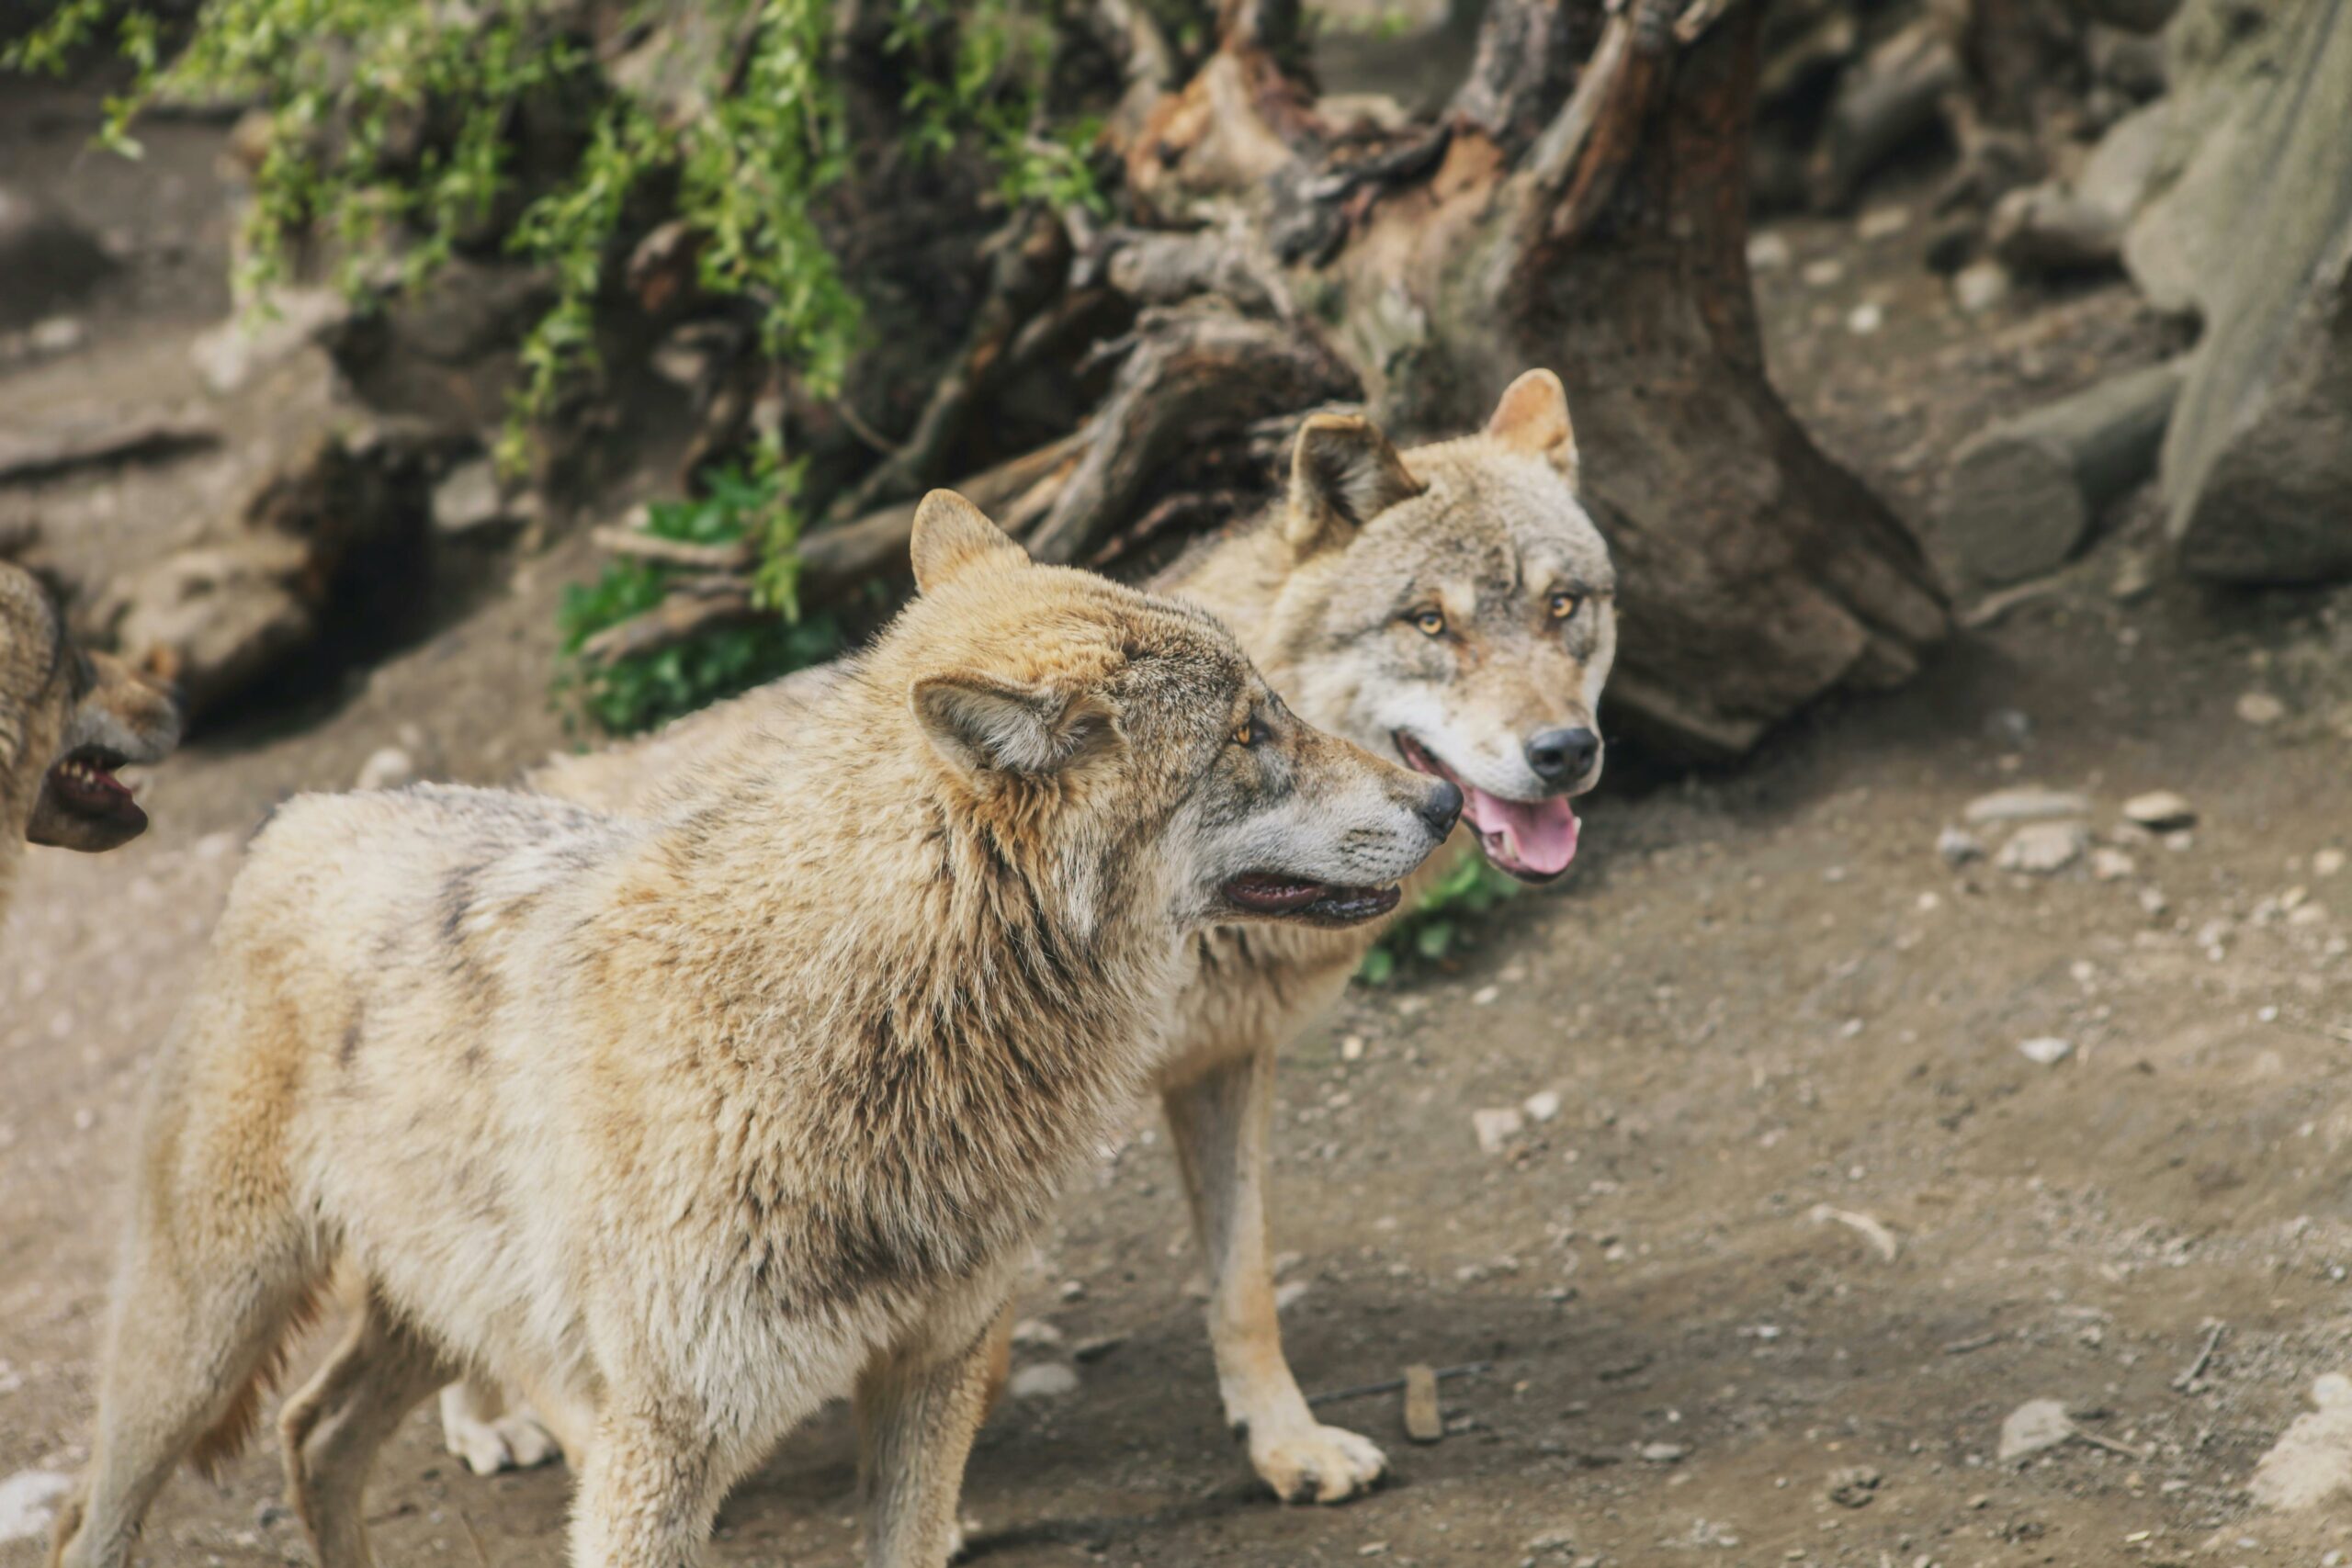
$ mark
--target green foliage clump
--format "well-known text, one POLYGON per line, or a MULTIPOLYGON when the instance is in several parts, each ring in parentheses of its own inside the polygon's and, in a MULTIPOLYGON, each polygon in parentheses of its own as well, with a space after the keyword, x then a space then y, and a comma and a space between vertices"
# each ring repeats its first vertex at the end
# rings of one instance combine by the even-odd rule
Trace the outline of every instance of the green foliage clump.
POLYGON ((1413 907, 1388 927, 1376 945, 1365 954, 1357 976, 1369 985, 1388 983, 1408 956, 1435 963, 1466 944, 1478 918, 1520 891, 1521 885, 1476 853, 1469 853, 1419 897, 1413 907))
POLYGON ((582 658, 582 646, 596 633, 658 606, 666 595, 678 569, 641 560, 612 561, 594 583, 568 587, 558 614, 562 665, 556 688, 608 733, 633 733, 834 655, 842 643, 839 625, 830 614, 802 615, 796 592, 797 515, 791 503, 792 475, 778 465, 763 464, 745 472, 723 469, 708 476, 707 493, 695 500, 650 506, 646 531, 658 536, 699 545, 727 545, 752 536, 763 541, 768 563, 759 581, 759 596, 775 617, 718 627, 678 647, 602 663, 582 658))

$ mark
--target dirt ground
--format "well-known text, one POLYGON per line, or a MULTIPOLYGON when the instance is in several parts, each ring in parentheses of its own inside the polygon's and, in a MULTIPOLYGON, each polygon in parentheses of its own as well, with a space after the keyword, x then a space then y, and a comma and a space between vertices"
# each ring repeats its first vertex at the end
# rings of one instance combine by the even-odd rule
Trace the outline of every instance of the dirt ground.
MULTIPOLYGON (((1083 1359, 1075 1393, 1011 1401, 981 1437, 966 1492, 979 1562, 993 1565, 1599 1564, 2323 1564, 2352 1552, 2352 1517, 2257 1511, 2245 1483, 2324 1373, 2352 1364, 2352 870, 2329 871, 2352 846, 2352 593, 2216 597, 2138 569, 2153 556, 2154 509, 2132 498, 2088 557, 1954 646, 1907 690, 1819 713, 1735 770, 1642 782, 1625 768, 1591 800, 1582 863, 1562 890, 1511 904, 1458 967, 1352 994, 1326 1033, 1297 1043, 1283 1066, 1274 1221, 1292 1357, 1310 1392, 1378 1382, 1412 1362, 1477 1369, 1444 1383, 1444 1441, 1408 1444, 1393 1393, 1327 1407, 1388 1449, 1394 1482, 1343 1508, 1284 1507, 1260 1495, 1219 1418, 1178 1179, 1150 1121, 1068 1201, 1023 1305, 1063 1336, 1023 1360, 1083 1359), (1937 835, 1985 791, 2029 784, 2085 792, 2103 862, 2039 878, 1939 858, 1937 835), (2041 1398, 2061 1401, 2085 1437, 2007 1465, 1994 1458, 2004 1416, 2041 1398), (2187 795, 2197 823, 2162 840, 2119 829, 2120 802, 2154 787, 2187 795), (1552 1093, 1559 1109, 1492 1154, 1473 1134, 1473 1113, 1552 1093), (2073 1046, 2052 1066, 2018 1049, 2041 1036, 2073 1046)), ((290 791, 347 787, 370 752, 397 739, 435 777, 495 782, 562 740, 546 701, 554 593, 587 559, 568 545, 522 559, 471 614, 298 714, 201 739, 152 778, 153 833, 102 860, 37 851, 0 943, 0 1538, 85 1456, 95 1347, 140 1088, 254 821, 290 791)), ((2177 344, 2120 283, 2017 296, 1983 318, 1962 317, 1920 263, 1925 220, 1780 225, 1787 260, 1758 274, 1777 376, 1825 442, 1920 519, 1954 440, 1982 420, 2177 344)), ((0 161, 103 229, 127 227, 125 272, 87 304, 89 343, 62 358, 0 364, 0 421, 17 426, 205 396, 187 351, 225 308, 209 126, 172 126, 141 175, 72 169, 75 108, 0 113, 0 161)), ((373 1494, 381 1560, 518 1568, 559 1563, 568 1480, 561 1467, 481 1481, 447 1456, 423 1411, 388 1450, 373 1494)), ((254 446, 334 410, 244 395, 223 452, 0 496, 43 517, 69 566, 116 570, 233 491, 254 446)), ((847 1418, 835 1408, 792 1440, 726 1505, 712 1562, 854 1563, 847 1418)), ((176 1481, 152 1517, 142 1559, 159 1565, 308 1561, 265 1449, 212 1488, 176 1481)), ((28 1568, 43 1548, 0 1539, 0 1568, 28 1568)))

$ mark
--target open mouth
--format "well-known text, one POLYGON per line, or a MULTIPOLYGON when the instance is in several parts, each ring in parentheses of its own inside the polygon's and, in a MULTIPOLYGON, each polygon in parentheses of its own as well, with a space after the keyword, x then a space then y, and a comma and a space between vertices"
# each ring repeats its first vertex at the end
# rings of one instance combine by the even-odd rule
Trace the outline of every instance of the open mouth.
POLYGON ((1272 919, 1295 919, 1313 924, 1338 927, 1358 924, 1383 916, 1396 907, 1401 896, 1398 886, 1355 886, 1300 879, 1272 873, 1254 873, 1235 878, 1225 885, 1224 893, 1228 903, 1238 912, 1272 919))
POLYGON ((1393 737, 1400 756, 1413 769, 1453 782, 1464 794, 1463 819, 1477 834, 1482 852, 1490 863, 1521 881, 1544 884, 1566 872, 1577 852, 1580 825, 1569 799, 1561 795, 1529 801, 1506 799, 1477 788, 1453 773, 1411 737, 1399 730, 1393 737))
POLYGON ((132 790, 115 775, 129 759, 103 748, 86 747, 78 749, 51 766, 44 781, 51 803, 71 816, 131 836, 144 829, 149 820, 145 813, 135 802, 132 790))

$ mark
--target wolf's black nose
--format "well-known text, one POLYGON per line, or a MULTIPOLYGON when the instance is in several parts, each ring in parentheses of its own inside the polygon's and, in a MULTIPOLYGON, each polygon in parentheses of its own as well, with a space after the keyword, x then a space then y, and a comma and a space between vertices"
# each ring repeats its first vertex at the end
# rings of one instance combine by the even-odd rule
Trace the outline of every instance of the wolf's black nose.
POLYGON ((1450 781, 1439 780, 1420 810, 1420 815, 1440 840, 1451 833, 1464 805, 1464 796, 1459 787, 1450 781))
POLYGON ((1549 784, 1568 784, 1582 778, 1591 768, 1600 750, 1600 739, 1588 728, 1565 728, 1538 732, 1525 743, 1525 756, 1532 769, 1549 784))

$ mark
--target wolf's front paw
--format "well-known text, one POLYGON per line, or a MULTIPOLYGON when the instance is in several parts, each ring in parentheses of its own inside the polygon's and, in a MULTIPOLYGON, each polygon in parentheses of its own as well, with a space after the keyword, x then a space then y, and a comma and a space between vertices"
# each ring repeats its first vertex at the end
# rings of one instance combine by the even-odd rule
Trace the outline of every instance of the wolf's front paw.
POLYGON ((478 1475, 491 1475, 508 1469, 529 1469, 560 1457, 560 1445, 527 1407, 489 1420, 444 1409, 445 1447, 478 1475))
POLYGON ((1385 1473, 1386 1459, 1378 1446, 1351 1431, 1309 1422, 1262 1432, 1253 1428, 1250 1437, 1250 1457, 1259 1475, 1283 1501, 1334 1504, 1356 1496, 1372 1488, 1385 1473))

